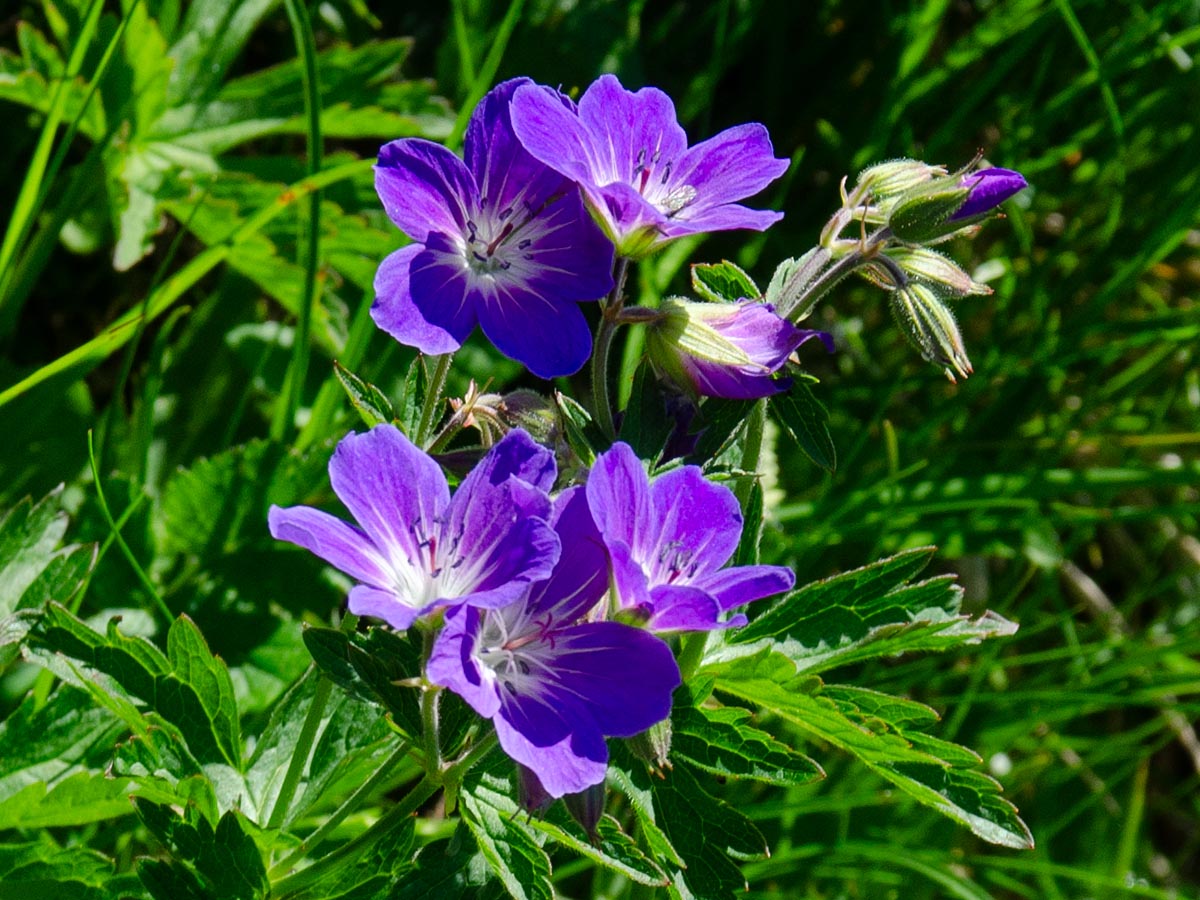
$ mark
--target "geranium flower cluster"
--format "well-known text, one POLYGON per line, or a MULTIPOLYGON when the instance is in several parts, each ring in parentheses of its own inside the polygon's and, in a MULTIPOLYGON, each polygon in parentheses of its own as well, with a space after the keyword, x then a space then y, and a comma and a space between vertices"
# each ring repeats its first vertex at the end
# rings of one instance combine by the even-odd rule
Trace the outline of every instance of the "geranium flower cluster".
POLYGON ((620 442, 598 457, 585 483, 551 494, 557 475, 553 454, 520 429, 509 432, 482 459, 452 494, 440 466, 392 425, 380 425, 368 432, 344 437, 329 463, 330 484, 357 524, 309 507, 272 508, 268 518, 272 536, 304 547, 358 582, 349 595, 349 610, 403 630, 417 623, 439 629, 424 673, 430 682, 454 690, 482 716, 492 720, 503 751, 535 774, 550 797, 579 792, 603 781, 608 757, 605 737, 632 737, 667 717, 681 675, 664 635, 736 626, 746 620, 737 610, 752 601, 791 589, 795 575, 787 568, 765 565, 727 567, 743 530, 739 505, 729 488, 707 481, 696 466, 679 467, 651 481, 636 454, 620 442))
MULTIPOLYGON (((412 242, 383 259, 376 276, 373 321, 401 342, 429 355, 455 352, 478 325, 497 349, 544 379, 575 374, 593 354, 593 334, 581 303, 603 301, 595 342, 593 415, 610 440, 614 429, 605 386, 605 355, 618 324, 646 325, 648 354, 656 372, 677 386, 676 397, 764 398, 790 388, 790 379, 777 376, 802 343, 817 335, 832 351, 829 336, 794 325, 812 306, 807 298, 857 266, 914 309, 909 328, 927 356, 970 370, 948 312, 937 316, 935 282, 974 284, 946 259, 919 246, 975 224, 1025 183, 1016 172, 968 168, 955 174, 910 159, 867 170, 812 252, 780 267, 778 302, 787 319, 760 296, 723 296, 727 303, 668 298, 649 309, 624 307, 626 266, 682 236, 731 229, 766 230, 782 214, 741 205, 785 172, 762 125, 740 125, 690 147, 668 95, 652 87, 630 92, 609 74, 591 84, 578 101, 523 77, 500 84, 482 99, 466 129, 462 158, 432 141, 405 138, 383 146, 375 172, 383 209, 412 242), (858 240, 840 237, 857 226, 858 240)), ((501 748, 538 782, 534 793, 553 798, 583 791, 604 781, 610 737, 633 737, 667 718, 681 677, 670 636, 739 626, 747 603, 792 589, 795 575, 779 565, 727 566, 739 544, 743 519, 735 495, 690 464, 651 478, 630 446, 615 442, 561 484, 554 454, 518 427, 506 432, 452 493, 440 464, 392 424, 343 438, 329 462, 330 484, 355 523, 309 507, 271 508, 268 524, 274 537, 303 547, 354 579, 348 609, 398 630, 421 627, 431 639, 421 673, 426 689, 449 688, 494 725, 501 748)))

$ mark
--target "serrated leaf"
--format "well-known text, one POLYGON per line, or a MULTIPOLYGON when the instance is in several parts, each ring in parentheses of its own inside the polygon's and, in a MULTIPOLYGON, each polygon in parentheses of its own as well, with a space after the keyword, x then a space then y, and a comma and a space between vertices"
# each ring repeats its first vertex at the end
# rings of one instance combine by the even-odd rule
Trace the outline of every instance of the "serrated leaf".
POLYGON ((188 806, 181 817, 168 807, 138 798, 134 803, 139 817, 154 836, 171 851, 176 860, 189 864, 206 894, 234 900, 259 900, 266 897, 270 887, 260 851, 254 841, 242 827, 239 814, 233 810, 227 811, 220 819, 214 831, 207 819, 188 806))
POLYGON ((797 443, 806 456, 817 465, 830 472, 836 471, 837 462, 836 449, 828 428, 828 411, 816 398, 810 385, 816 380, 805 376, 796 376, 790 390, 772 396, 768 402, 776 417, 797 443))
POLYGON ((934 549, 924 548, 904 552, 868 566, 804 586, 788 596, 710 653, 705 662, 713 665, 766 651, 791 661, 797 673, 814 673, 865 659, 916 651, 937 651, 1015 632, 1016 625, 989 611, 975 619, 959 614, 962 592, 951 576, 941 576, 911 584, 904 583, 926 565, 934 549))
POLYGON ((690 458, 703 464, 720 456, 728 451, 742 433, 752 407, 757 401, 731 400, 716 398, 707 398, 701 406, 700 417, 700 431, 696 447, 690 458))
POLYGON ((334 360, 334 372, 352 404, 368 428, 380 424, 389 423, 396 419, 396 415, 389 400, 377 387, 363 380, 334 360))
POLYGON ((1019 849, 1031 849, 1035 846, 1032 834, 1019 816, 1016 807, 1001 796, 1002 788, 996 781, 978 771, 931 764, 909 763, 886 763, 870 767, 921 803, 964 825, 980 838, 993 844, 1019 849))
POLYGON ((111 619, 105 635, 100 635, 57 604, 50 604, 30 632, 30 639, 48 649, 69 656, 111 677, 122 689, 152 707, 183 734, 192 753, 202 762, 219 762, 240 769, 240 743, 236 730, 236 711, 230 709, 232 691, 227 674, 220 676, 225 664, 208 654, 206 659, 201 657, 207 650, 190 620, 183 625, 171 660, 145 639, 123 635, 117 627, 118 618, 111 619))
POLYGON ((736 778, 743 778, 787 786, 807 784, 823 778, 825 773, 817 763, 793 750, 770 735, 748 724, 750 713, 744 709, 729 707, 713 709, 697 708, 691 698, 686 697, 686 685, 676 693, 671 719, 672 733, 671 757, 685 760, 699 768, 714 774, 736 778))
POLYGON ((280 890, 271 893, 274 900, 367 900, 393 896, 395 890, 406 881, 406 873, 414 867, 410 861, 414 839, 414 819, 408 818, 392 823, 391 827, 374 830, 369 838, 337 851, 338 866, 329 868, 319 877, 295 891, 280 890))
POLYGON ((0 900, 108 900, 128 894, 130 888, 137 889, 126 876, 115 876, 113 863, 98 853, 80 847, 60 848, 44 833, 38 840, 28 843, 0 844, 0 900))
POLYGON ((560 415, 566 440, 571 449, 586 467, 590 467, 594 464, 597 453, 596 447, 601 443, 599 432, 585 408, 575 400, 560 392, 555 391, 555 399, 560 415))
POLYGON ((167 638, 168 657, 177 677, 194 688, 209 721, 214 735, 229 762, 236 767, 241 756, 241 742, 237 706, 228 670, 222 661, 213 655, 200 631, 188 617, 180 615, 170 627, 167 638))
POLYGON ((675 427, 675 420, 668 414, 666 394, 662 390, 648 361, 644 360, 636 370, 629 401, 622 417, 618 438, 632 447, 639 458, 650 461, 652 465, 661 457, 663 450, 675 427))
POLYGON ((498 787, 488 774, 476 768, 463 783, 459 802, 463 820, 473 835, 480 851, 509 894, 516 900, 553 900, 555 893, 550 876, 551 868, 549 859, 522 821, 513 816, 505 814, 491 802, 498 787))
POLYGON ((432 842, 421 848, 415 859, 415 867, 407 873, 394 895, 394 900, 482 900, 502 894, 485 857, 478 849, 466 825, 460 823, 452 838, 432 842))
POLYGON ((406 372, 401 400, 395 416, 398 426, 411 440, 416 438, 428 386, 428 373, 425 366, 425 357, 419 353, 413 360, 406 372))
MULTIPOLYGON (((641 884, 664 887, 668 880, 662 869, 649 859, 611 816, 603 815, 598 823, 595 842, 568 813, 562 804, 554 804, 544 817, 525 817, 526 826, 578 854, 641 884)), ((491 806, 503 816, 511 818, 522 817, 522 811, 516 800, 512 777, 506 775, 512 768, 511 761, 497 756, 497 762, 479 773, 474 790, 476 799, 491 806)))
POLYGON ((35 505, 27 498, 8 511, 0 521, 0 619, 27 605, 20 602, 25 593, 50 564, 55 555, 55 551, 66 532, 68 521, 61 508, 61 486, 35 505))
MULTIPOLYGON (((68 82, 63 82, 61 70, 55 72, 41 71, 5 48, 0 48, 0 99, 20 104, 44 115, 50 111, 57 85, 66 91, 64 102, 63 119, 67 122, 79 121, 79 131, 93 141, 101 139, 107 131, 103 105, 94 97, 85 108, 83 104, 89 93, 86 81, 80 76, 68 82)), ((27 23, 21 22, 21 28, 31 28, 27 23)))
POLYGON ((691 282, 694 293, 708 300, 719 302, 734 302, 744 299, 757 300, 762 294, 752 279, 744 270, 728 260, 715 264, 692 264, 691 269, 691 282))

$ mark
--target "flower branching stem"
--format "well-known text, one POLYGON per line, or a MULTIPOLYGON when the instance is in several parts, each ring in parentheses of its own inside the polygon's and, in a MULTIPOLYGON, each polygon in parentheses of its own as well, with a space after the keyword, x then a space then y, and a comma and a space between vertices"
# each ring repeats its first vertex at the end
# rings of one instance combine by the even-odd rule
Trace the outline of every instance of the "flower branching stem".
POLYGON ((614 288, 603 303, 600 323, 597 331, 592 361, 593 414, 603 434, 610 440, 615 438, 615 424, 609 396, 607 370, 612 341, 623 309, 624 289, 628 271, 628 258, 618 257, 614 271, 614 288))
POLYGON ((436 421, 436 413, 439 408, 453 356, 452 352, 432 357, 433 371, 430 377, 414 442, 421 447, 426 446, 436 421))

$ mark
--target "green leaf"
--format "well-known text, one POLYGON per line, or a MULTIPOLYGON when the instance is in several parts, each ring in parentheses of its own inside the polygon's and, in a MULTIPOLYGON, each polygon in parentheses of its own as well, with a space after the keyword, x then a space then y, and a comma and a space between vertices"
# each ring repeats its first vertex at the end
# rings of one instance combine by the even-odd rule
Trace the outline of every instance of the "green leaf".
POLYGON ((801 450, 817 465, 830 472, 835 471, 837 463, 836 450, 828 426, 828 411, 815 397, 811 385, 817 383, 814 377, 797 373, 789 390, 772 396, 769 401, 770 407, 779 421, 797 442, 801 450))
POLYGON ((405 434, 412 438, 416 436, 428 388, 428 373, 426 368, 424 355, 418 354, 413 360, 406 372, 400 406, 396 413, 397 424, 405 434))
POLYGON ((277 0, 198 0, 188 5, 186 15, 176 32, 180 37, 169 49, 168 54, 174 61, 174 69, 171 75, 169 96, 171 105, 211 96, 265 14, 276 5, 277 0))
POLYGON ((766 303, 789 315, 792 321, 799 321, 809 313, 816 298, 811 301, 804 307, 790 308, 794 298, 798 298, 803 290, 811 284, 822 270, 829 259, 829 252, 822 247, 814 247, 801 257, 784 260, 776 269, 772 276, 764 298, 766 303))
POLYGON ((174 670, 174 675, 193 688, 199 698, 213 733, 227 760, 236 767, 241 755, 241 742, 237 707, 228 670, 222 661, 213 655, 200 631, 188 617, 180 616, 170 627, 167 638, 168 657, 174 670))
POLYGON ((131 811, 126 796, 130 786, 128 779, 109 776, 105 771, 111 757, 111 747, 123 730, 122 723, 106 710, 96 706, 85 692, 64 684, 41 706, 32 694, 0 724, 0 830, 12 828, 40 828, 83 824, 123 815, 131 811))
POLYGON ((469 774, 462 786, 459 802, 463 820, 471 832, 482 854, 510 895, 517 900, 553 900, 555 893, 550 877, 551 868, 549 859, 522 821, 495 805, 497 792, 507 796, 508 784, 485 770, 477 769, 469 774))
POLYGON ((760 858, 768 853, 765 840, 751 822, 735 809, 705 792, 685 766, 676 766, 659 778, 650 776, 644 765, 632 759, 622 746, 614 750, 610 774, 629 799, 647 840, 671 878, 670 893, 672 897, 711 900, 732 900, 746 890, 746 882, 732 856, 738 859, 760 858))
POLYGON ((749 275, 734 263, 725 260, 717 264, 692 264, 691 269, 691 282, 693 290, 699 297, 716 302, 734 302, 744 299, 756 300, 763 295, 749 275))
POLYGON ((748 724, 751 714, 746 710, 734 707, 698 708, 689 693, 689 686, 685 684, 676 692, 671 719, 673 732, 671 748, 671 758, 680 758, 706 771, 723 776, 748 779, 787 786, 807 784, 823 778, 825 773, 817 763, 793 750, 770 735, 748 724))
POLYGON ((762 537, 764 520, 764 492, 760 477, 751 480, 743 511, 743 526, 733 564, 735 566, 757 565, 760 560, 760 546, 762 537))
POLYGON ((555 398, 567 443, 586 468, 594 464, 597 453, 597 446, 603 446, 603 440, 589 413, 581 404, 561 392, 555 391, 555 398))
POLYGON ((988 611, 975 620, 959 613, 962 593, 951 576, 942 576, 911 584, 905 583, 927 565, 934 548, 920 548, 805 586, 793 592, 745 628, 732 635, 723 647, 718 647, 705 661, 713 664, 766 651, 790 660, 798 673, 814 673, 861 660, 911 651, 937 651, 1015 632, 1015 625, 988 611))
POLYGON ((209 654, 202 637, 187 617, 181 617, 172 627, 169 639, 172 648, 170 659, 145 639, 123 635, 117 628, 118 616, 111 619, 105 635, 100 635, 57 604, 50 604, 31 630, 29 639, 46 648, 73 658, 113 678, 124 691, 148 704, 179 729, 192 753, 202 762, 221 762, 240 770, 241 747, 236 724, 236 712, 232 708, 232 689, 223 662, 209 654))
POLYGON ((334 360, 334 372, 352 404, 368 428, 379 424, 390 423, 396 419, 396 414, 389 400, 377 387, 363 380, 334 360))
MULTIPOLYGON (((525 826, 583 857, 612 870, 638 883, 653 886, 666 886, 667 878, 663 870, 645 855, 630 836, 624 833, 615 819, 605 814, 598 823, 595 843, 567 812, 562 804, 554 804, 544 817, 525 817, 525 826)), ((473 792, 477 802, 488 804, 502 816, 512 819, 522 817, 522 810, 514 799, 515 791, 511 775, 512 763, 506 758, 497 756, 497 761, 477 778, 473 792)))
MULTIPOLYGON (((46 66, 33 66, 5 48, 0 48, 0 99, 20 104, 43 115, 49 112, 53 101, 56 85, 61 84, 66 93, 63 114, 64 121, 70 122, 79 121, 79 131, 91 140, 100 140, 107 131, 103 105, 94 98, 84 109, 83 104, 88 94, 87 82, 79 76, 64 84, 62 80, 63 66, 52 72, 46 66)), ((22 22, 18 24, 18 35, 27 30, 37 32, 28 23, 22 22)))
POLYGON ((1014 805, 1001 796, 1002 787, 993 779, 977 771, 934 764, 912 763, 868 764, 870 768, 922 803, 967 827, 976 835, 992 844, 1019 849, 1033 849, 1034 841, 1029 829, 1020 818, 1014 805))
POLYGON ((414 820, 410 818, 396 822, 393 826, 373 835, 373 839, 354 845, 351 850, 338 850, 337 864, 298 890, 272 893, 272 900, 371 900, 392 897, 396 889, 407 881, 407 874, 413 867, 410 861, 414 839, 414 820))
MULTIPOLYGON (((377 705, 338 690, 329 698, 315 739, 304 782, 284 820, 290 822, 339 796, 344 785, 350 791, 368 777, 395 745, 397 738, 388 727, 377 705)), ((274 707, 262 734, 258 737, 246 771, 247 807, 256 811, 256 820, 263 821, 275 804, 320 678, 314 670, 301 678, 274 707)))
POLYGON ((692 459, 706 462, 715 459, 725 453, 741 435, 755 401, 708 398, 701 404, 701 414, 703 429, 700 433, 696 448, 691 455, 692 459))
POLYGON ((68 524, 67 515, 61 511, 61 486, 35 505, 27 498, 8 511, 0 521, 0 618, 4 618, 16 610, 33 604, 21 603, 23 596, 55 558, 55 551, 65 534, 68 524))
MULTIPOLYGON (((135 807, 143 823, 177 860, 188 864, 206 893, 234 900, 259 900, 266 897, 270 887, 260 851, 254 841, 243 829, 240 814, 232 809, 223 815, 214 830, 207 820, 192 807, 186 807, 181 818, 171 808, 140 799, 135 799, 135 807)), ((158 872, 151 877, 160 877, 162 873, 158 872)))
POLYGON ((113 900, 118 897, 136 897, 140 892, 129 877, 115 875, 112 862, 98 853, 79 847, 61 848, 44 832, 37 841, 17 844, 0 844, 0 900, 113 900))
POLYGON ((471 837, 467 825, 460 823, 452 838, 432 842, 421 848, 415 859, 415 868, 409 871, 395 892, 393 900, 485 900, 502 896, 502 891, 492 875, 488 862, 471 837))
POLYGON ((663 391, 648 361, 643 360, 635 372, 631 395, 620 426, 619 439, 632 447, 639 458, 650 461, 652 465, 661 457, 663 450, 675 426, 675 421, 668 413, 667 396, 663 391))

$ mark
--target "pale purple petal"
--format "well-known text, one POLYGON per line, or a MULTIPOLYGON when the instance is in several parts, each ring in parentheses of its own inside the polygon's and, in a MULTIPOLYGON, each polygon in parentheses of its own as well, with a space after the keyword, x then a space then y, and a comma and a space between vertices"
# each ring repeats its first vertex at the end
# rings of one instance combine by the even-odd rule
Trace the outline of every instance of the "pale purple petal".
POLYGON ((552 294, 544 294, 501 283, 497 280, 497 295, 478 305, 480 324, 484 333, 501 353, 523 364, 536 376, 547 379, 575 374, 582 368, 591 354, 592 344, 591 333, 586 318, 575 302, 561 302, 552 294))
POLYGON ((702 574, 715 570, 727 562, 737 548, 742 528, 742 515, 736 498, 730 488, 707 481, 697 466, 686 466, 664 473, 651 483, 650 490, 657 528, 656 552, 644 561, 650 568, 651 584, 672 581, 682 575, 691 583, 702 574))
POLYGON ((655 519, 647 475, 639 458, 627 444, 619 442, 598 457, 588 477, 586 492, 593 518, 604 540, 610 547, 616 543, 623 544, 640 561, 657 547, 658 524, 655 519))
POLYGON ((518 598, 529 583, 549 577, 560 554, 560 541, 547 520, 552 506, 544 490, 553 484, 556 471, 552 452, 534 442, 524 431, 514 430, 497 443, 462 482, 449 505, 442 531, 443 541, 450 542, 449 556, 458 558, 440 575, 443 589, 473 605, 496 607, 518 598))
POLYGON ((464 261, 462 251, 453 239, 433 232, 429 237, 425 248, 415 256, 410 267, 410 292, 413 305, 427 324, 421 327, 439 329, 460 345, 465 341, 476 324, 479 289, 464 261))
POLYGON ((382 620, 396 630, 407 630, 423 610, 409 606, 400 601, 393 590, 382 590, 366 585, 357 585, 351 589, 348 601, 348 610, 355 615, 368 616, 382 620))
POLYGON ((713 595, 723 611, 733 609, 763 598, 791 590, 795 583, 795 575, 791 569, 779 566, 754 565, 728 568, 704 576, 693 581, 692 585, 713 595))
MULTIPOLYGON (((756 122, 732 127, 690 148, 677 163, 671 178, 671 185, 686 185, 696 190, 696 201, 682 209, 676 218, 689 219, 711 208, 733 203, 758 193, 787 170, 790 160, 774 158, 772 145, 765 127, 756 122)), ((742 224, 729 227, 747 227, 742 224)))
POLYGON ((615 75, 607 74, 597 79, 584 93, 579 102, 579 117, 590 133, 592 140, 593 179, 596 185, 623 182, 638 188, 644 172, 647 186, 655 180, 661 182, 669 164, 678 165, 687 147, 686 134, 678 123, 673 102, 669 96, 657 88, 647 87, 634 92, 624 89, 615 75))
POLYGON ((477 713, 486 718, 494 716, 500 710, 500 698, 497 692, 494 675, 479 665, 474 656, 481 620, 481 612, 466 606, 452 608, 447 611, 443 628, 435 640, 426 669, 427 676, 431 682, 451 689, 465 700, 477 713))
POLYGON ((451 501, 446 479, 438 464, 413 444, 394 425, 382 424, 363 434, 350 434, 339 443, 329 463, 330 481, 335 492, 373 542, 390 561, 418 559, 421 551, 418 544, 434 531, 436 524, 451 501))
POLYGON ((607 769, 608 753, 602 734, 576 721, 574 733, 566 730, 566 724, 555 710, 545 710, 545 719, 556 719, 563 726, 561 739, 546 744, 536 743, 525 736, 521 729, 531 727, 529 718, 523 715, 524 709, 501 712, 493 718, 501 749, 511 758, 534 772, 547 793, 553 797, 579 792, 604 780, 607 769), (509 714, 517 721, 509 721, 509 714))
POLYGON ((686 217, 681 215, 671 219, 660 229, 665 240, 686 235, 731 230, 745 230, 764 231, 784 217, 783 213, 767 210, 752 209, 736 204, 725 204, 696 210, 686 217))
POLYGON ((478 199, 475 183, 463 162, 444 146, 422 139, 409 138, 391 142, 381 148, 375 171, 376 190, 389 217, 406 234, 415 241, 424 243, 431 232, 462 234, 478 199))
POLYGON ((727 366, 690 356, 681 356, 680 363, 690 378, 697 395, 730 399, 758 399, 788 390, 793 382, 791 378, 774 378, 771 373, 758 370, 749 371, 743 367, 727 366))
POLYGON ((572 104, 554 89, 538 85, 519 86, 513 95, 511 114, 513 128, 522 145, 535 157, 572 180, 586 185, 594 184, 593 171, 601 166, 593 147, 593 138, 572 104))
POLYGON ((319 510, 304 506, 281 508, 272 504, 268 514, 269 531, 274 538, 296 544, 359 581, 383 587, 390 585, 393 577, 387 562, 363 532, 339 519, 319 510))
POLYGON ((675 632, 706 631, 727 626, 731 623, 722 622, 720 618, 722 610, 716 598, 707 592, 691 586, 683 585, 661 584, 651 588, 651 614, 648 627, 657 632, 675 632))
POLYGON ((448 331, 428 321, 413 302, 410 289, 410 268, 414 260, 425 249, 419 244, 411 244, 385 257, 376 274, 374 285, 376 298, 371 310, 371 315, 377 326, 404 345, 414 347, 426 354, 439 354, 452 352, 461 346, 461 341, 448 331))

